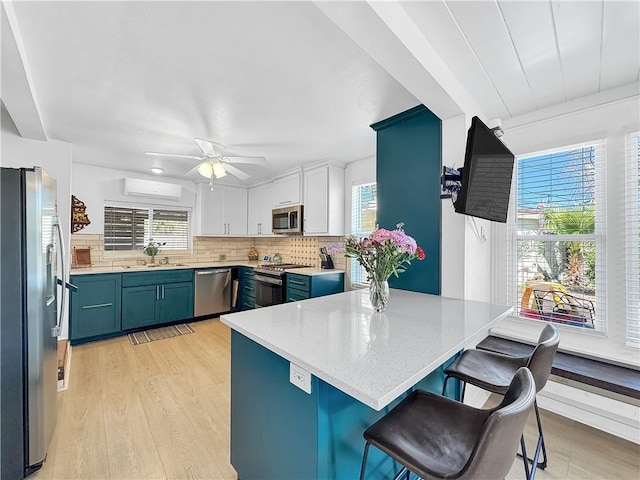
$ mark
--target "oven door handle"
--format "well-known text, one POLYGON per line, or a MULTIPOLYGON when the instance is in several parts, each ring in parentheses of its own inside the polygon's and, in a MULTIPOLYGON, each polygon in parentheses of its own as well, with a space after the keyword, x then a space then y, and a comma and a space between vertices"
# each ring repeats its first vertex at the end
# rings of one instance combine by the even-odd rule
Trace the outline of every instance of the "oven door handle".
POLYGON ((276 285, 282 285, 282 281, 280 277, 276 278, 267 276, 259 275, 256 274, 253 279, 257 282, 262 282, 271 284, 276 285))

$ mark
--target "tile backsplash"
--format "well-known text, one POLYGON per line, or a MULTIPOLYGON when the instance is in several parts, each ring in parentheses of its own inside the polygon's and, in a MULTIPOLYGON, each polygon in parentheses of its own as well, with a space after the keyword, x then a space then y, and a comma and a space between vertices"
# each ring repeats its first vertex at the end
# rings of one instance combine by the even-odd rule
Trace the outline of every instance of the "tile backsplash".
MULTIPOLYGON (((294 263, 320 267, 319 249, 332 243, 342 241, 342 237, 311 237, 299 235, 283 237, 193 237, 193 247, 191 252, 165 252, 161 250, 156 257, 156 261, 165 257, 169 257, 169 263, 208 264, 219 261, 224 257, 226 262, 239 261, 247 261, 249 248, 254 247, 259 252, 259 264, 264 256, 279 253, 283 263, 294 263)), ((112 266, 135 265, 138 261, 149 260, 142 252, 126 251, 104 251, 103 235, 78 233, 71 236, 71 247, 85 248, 89 247, 91 251, 91 266, 112 266)), ((346 263, 344 256, 339 254, 333 257, 335 268, 345 269, 346 263)))

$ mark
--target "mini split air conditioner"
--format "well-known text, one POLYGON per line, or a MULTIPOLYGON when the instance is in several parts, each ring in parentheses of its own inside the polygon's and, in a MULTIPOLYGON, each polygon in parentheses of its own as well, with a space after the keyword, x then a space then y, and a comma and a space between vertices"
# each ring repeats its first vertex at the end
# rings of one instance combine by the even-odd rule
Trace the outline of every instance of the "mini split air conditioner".
POLYGON ((182 194, 182 185, 132 178, 124 178, 124 187, 123 191, 124 195, 147 197, 154 197, 175 200, 180 199, 182 194))

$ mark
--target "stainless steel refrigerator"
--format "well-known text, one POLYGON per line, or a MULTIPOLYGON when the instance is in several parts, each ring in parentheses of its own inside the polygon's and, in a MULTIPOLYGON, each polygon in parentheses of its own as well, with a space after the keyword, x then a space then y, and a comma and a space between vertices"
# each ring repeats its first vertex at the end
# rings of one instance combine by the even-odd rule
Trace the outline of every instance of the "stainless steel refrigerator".
POLYGON ((57 341, 64 312, 65 289, 58 286, 64 283, 64 246, 57 209, 56 180, 44 170, 36 167, 31 169, 18 169, 2 168, 0 172, 0 346, 1 388, 0 392, 1 434, 0 479, 23 478, 41 467, 46 455, 56 423, 57 369, 57 341))

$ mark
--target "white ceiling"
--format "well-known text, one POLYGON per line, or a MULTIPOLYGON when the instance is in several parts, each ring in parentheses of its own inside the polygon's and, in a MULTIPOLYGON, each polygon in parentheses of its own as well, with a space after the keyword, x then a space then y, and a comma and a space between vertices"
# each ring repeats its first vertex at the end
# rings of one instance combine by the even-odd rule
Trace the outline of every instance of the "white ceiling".
MULTIPOLYGON (((322 160, 352 161, 375 154, 375 135, 368 125, 423 102, 443 119, 460 113, 504 120, 619 87, 638 84, 640 69, 640 1, 450 1, 408 2, 13 2, 18 37, 46 136, 73 143, 74 161, 146 173, 154 165, 163 167, 168 176, 181 177, 197 163, 193 160, 144 156, 145 151, 196 155, 200 153, 192 137, 206 138, 226 145, 228 154, 266 156, 269 167, 241 166, 252 175, 247 185, 297 165, 322 160)), ((2 100, 11 115, 10 91, 3 87, 2 100)))

